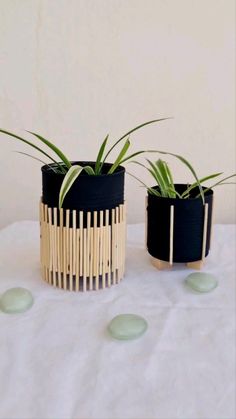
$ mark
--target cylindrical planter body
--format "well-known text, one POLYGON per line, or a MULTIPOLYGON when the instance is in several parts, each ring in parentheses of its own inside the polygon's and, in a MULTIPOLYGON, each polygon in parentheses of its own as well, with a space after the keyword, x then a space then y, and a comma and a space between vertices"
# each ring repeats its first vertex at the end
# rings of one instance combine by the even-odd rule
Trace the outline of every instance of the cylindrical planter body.
MULTIPOLYGON (((190 198, 186 199, 158 197, 148 193, 147 202, 147 249, 150 255, 157 259, 164 261, 185 263, 199 261, 206 257, 209 254, 212 220, 213 191, 210 190, 205 193, 205 205, 203 205, 202 198, 195 198, 193 195, 200 192, 197 188, 192 193, 190 198)), ((180 194, 186 190, 187 185, 180 184, 176 184, 175 187, 180 194)))
MULTIPOLYGON (((124 203, 124 179, 125 171, 124 167, 120 166, 117 169, 112 175, 106 175, 112 165, 105 162, 104 167, 103 174, 96 176, 90 176, 84 171, 81 172, 66 196, 63 205, 64 209, 88 211, 96 211, 115 208, 117 206, 124 203)), ((58 206, 60 188, 64 178, 64 174, 56 174, 49 166, 42 166, 42 202, 52 208, 54 208, 58 206)), ((71 164, 77 164, 83 166, 89 165, 94 166, 94 162, 80 162, 74 162, 71 164)))
MULTIPOLYGON (((121 166, 112 174, 106 174, 111 166, 108 162, 104 167, 104 173, 95 177, 82 172, 73 184, 64 201, 62 210, 58 208, 59 192, 64 176, 51 171, 50 166, 42 166, 42 173, 43 178, 42 187, 42 197, 40 205, 41 235, 41 256, 42 276, 49 284, 65 289, 78 291, 104 288, 119 282, 122 278, 124 273, 125 249, 125 232, 126 224, 124 194, 124 179, 125 169, 121 166)), ((75 162, 80 165, 95 164, 90 162, 75 162)))

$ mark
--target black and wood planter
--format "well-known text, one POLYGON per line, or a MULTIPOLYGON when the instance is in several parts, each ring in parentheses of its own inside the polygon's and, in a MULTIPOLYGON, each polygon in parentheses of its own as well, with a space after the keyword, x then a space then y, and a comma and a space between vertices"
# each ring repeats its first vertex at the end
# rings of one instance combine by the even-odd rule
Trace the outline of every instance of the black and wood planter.
MULTIPOLYGON (((106 163, 102 174, 97 176, 89 176, 83 171, 73 184, 64 201, 62 210, 58 208, 59 193, 64 175, 55 173, 49 166, 42 166, 42 196, 40 204, 41 250, 41 263, 43 279, 50 284, 67 290, 84 291, 109 287, 113 284, 120 282, 124 274, 126 217, 124 197, 124 181, 125 169, 120 165, 113 174, 107 174, 111 164, 106 163)), ((87 164, 94 166, 92 162, 75 162, 82 166, 87 164)))
MULTIPOLYGON (((159 269, 164 269, 171 266, 174 263, 186 263, 188 267, 196 269, 201 269, 203 261, 209 252, 210 246, 212 222, 213 192, 211 189, 205 193, 205 204, 203 204, 201 197, 197 198, 195 197, 199 192, 198 188, 191 193, 190 198, 185 199, 158 197, 148 193, 147 200, 147 227, 146 231, 147 249, 152 258, 153 264, 159 269)), ((186 190, 187 185, 178 184, 174 186, 180 194, 186 190)))

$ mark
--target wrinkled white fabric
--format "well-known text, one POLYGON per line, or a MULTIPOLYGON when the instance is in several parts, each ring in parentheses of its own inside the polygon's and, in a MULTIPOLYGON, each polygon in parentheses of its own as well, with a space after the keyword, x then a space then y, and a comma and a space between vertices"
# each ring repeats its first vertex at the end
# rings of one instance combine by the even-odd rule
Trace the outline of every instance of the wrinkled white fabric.
POLYGON ((19 286, 28 288, 34 295, 35 305, 25 314, 9 315, 0 312, 0 419, 213 419, 235 419, 235 225, 215 225, 211 252, 203 270, 217 275, 220 284, 213 292, 206 294, 193 293, 185 287, 183 281, 190 272, 184 265, 176 266, 170 271, 157 271, 151 264, 144 247, 144 225, 130 225, 128 229, 126 273, 124 280, 118 285, 105 290, 82 293, 69 292, 55 289, 41 280, 39 264, 39 223, 27 221, 14 224, 0 231, 0 294, 9 288, 19 286), (107 323, 116 315, 122 313, 135 313, 145 317, 150 325, 147 333, 138 340, 126 342, 113 340, 106 332, 107 323))

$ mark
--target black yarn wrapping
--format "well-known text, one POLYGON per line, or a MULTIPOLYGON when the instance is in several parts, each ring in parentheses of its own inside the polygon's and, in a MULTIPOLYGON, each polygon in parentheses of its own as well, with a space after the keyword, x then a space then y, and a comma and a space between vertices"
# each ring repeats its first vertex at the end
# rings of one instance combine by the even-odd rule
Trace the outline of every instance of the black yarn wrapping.
MULTIPOLYGON (((93 226, 93 212, 97 210, 98 222, 97 226, 100 226, 100 216, 99 211, 105 210, 109 210, 109 224, 111 224, 111 210, 124 203, 124 190, 125 168, 120 165, 113 174, 107 174, 112 164, 108 163, 105 163, 103 169, 103 174, 96 176, 87 174, 83 171, 75 181, 67 194, 63 203, 63 209, 66 210, 66 209, 70 210, 70 221, 69 226, 72 227, 72 211, 77 209, 76 220, 76 227, 79 228, 79 211, 83 211, 83 226, 86 227, 87 223, 87 213, 91 211, 91 226, 93 226)), ((41 168, 42 172, 42 202, 50 208, 58 208, 59 194, 64 175, 55 173, 50 167, 50 165, 46 165, 41 168)), ((71 164, 78 164, 82 166, 89 165, 94 167, 95 163, 93 162, 82 162, 74 162, 71 164)), ((59 209, 57 212, 57 223, 59 226, 59 209)), ((63 225, 65 225, 65 210, 64 213, 64 218, 63 225)), ((105 220, 103 220, 103 225, 105 224, 105 220)))
MULTIPOLYGON (((157 197, 148 193, 147 214, 147 248, 150 255, 158 259, 165 261, 169 261, 170 240, 170 206, 174 205, 174 225, 173 248, 173 262, 177 262, 186 263, 201 260, 202 256, 203 231, 204 219, 204 207, 201 197, 197 198, 193 197, 200 191, 197 189, 191 193, 191 198, 186 199, 157 197)), ((205 201, 208 205, 208 220, 207 229, 206 248, 205 257, 209 253, 212 218, 212 213, 213 191, 210 190, 205 193, 205 201)), ((176 184, 175 187, 180 194, 187 188, 187 185, 180 184, 176 184)))

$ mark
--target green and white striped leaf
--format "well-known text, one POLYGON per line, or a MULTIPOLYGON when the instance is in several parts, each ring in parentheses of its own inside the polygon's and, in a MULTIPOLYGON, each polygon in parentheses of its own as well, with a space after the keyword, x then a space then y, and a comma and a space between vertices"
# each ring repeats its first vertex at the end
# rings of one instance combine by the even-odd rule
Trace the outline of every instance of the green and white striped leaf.
MULTIPOLYGON (((230 184, 232 182, 225 182, 225 181, 234 177, 236 177, 236 174, 235 174, 228 176, 222 179, 218 182, 208 188, 204 190, 204 193, 208 192, 209 190, 215 188, 213 187, 219 186, 223 184, 227 184, 226 183, 230 184)), ((197 197, 198 197, 201 195, 199 194, 197 197)))
POLYGON ((19 140, 24 143, 30 146, 38 151, 48 158, 56 164, 58 164, 58 162, 47 153, 43 150, 31 142, 17 135, 5 130, 1 129, 0 128, 0 132, 5 134, 9 136, 19 140))
MULTIPOLYGON (((198 185, 198 183, 196 182, 192 184, 182 193, 181 197, 184 198, 186 198, 188 196, 192 189, 196 188, 198 185)), ((210 175, 209 175, 200 179, 199 180, 199 181, 201 184, 209 180, 221 175, 224 172, 219 172, 221 173, 217 173, 210 175)))
POLYGON ((73 165, 68 171, 65 176, 61 186, 59 197, 59 208, 62 208, 63 203, 66 195, 69 191, 73 184, 84 168, 81 166, 77 165, 73 165))
POLYGON ((33 135, 50 148, 63 162, 68 169, 72 166, 71 163, 61 150, 48 140, 43 137, 40 135, 30 131, 26 131, 33 135))
POLYGON ((108 151, 105 156, 103 160, 103 164, 104 163, 109 155, 112 151, 121 141, 127 137, 132 133, 147 125, 162 121, 169 119, 171 119, 171 117, 166 117, 168 118, 162 118, 149 121, 146 122, 141 124, 125 133, 125 134, 116 141, 108 151))
POLYGON ((95 173, 96 175, 100 174, 101 166, 102 168, 102 162, 101 164, 102 159, 105 149, 108 139, 109 135, 109 133, 105 138, 99 150, 96 161, 95 166, 95 173))
POLYGON ((57 166, 53 167, 53 164, 50 165, 45 162, 42 160, 30 154, 24 152, 18 151, 14 151, 15 153, 23 155, 31 158, 42 163, 47 166, 51 169, 57 174, 58 174, 58 172, 56 168, 57 168, 57 166))
POLYGON ((127 152, 130 146, 130 142, 129 139, 127 139, 118 156, 114 163, 108 172, 108 174, 112 174, 120 164, 122 160, 127 152))

